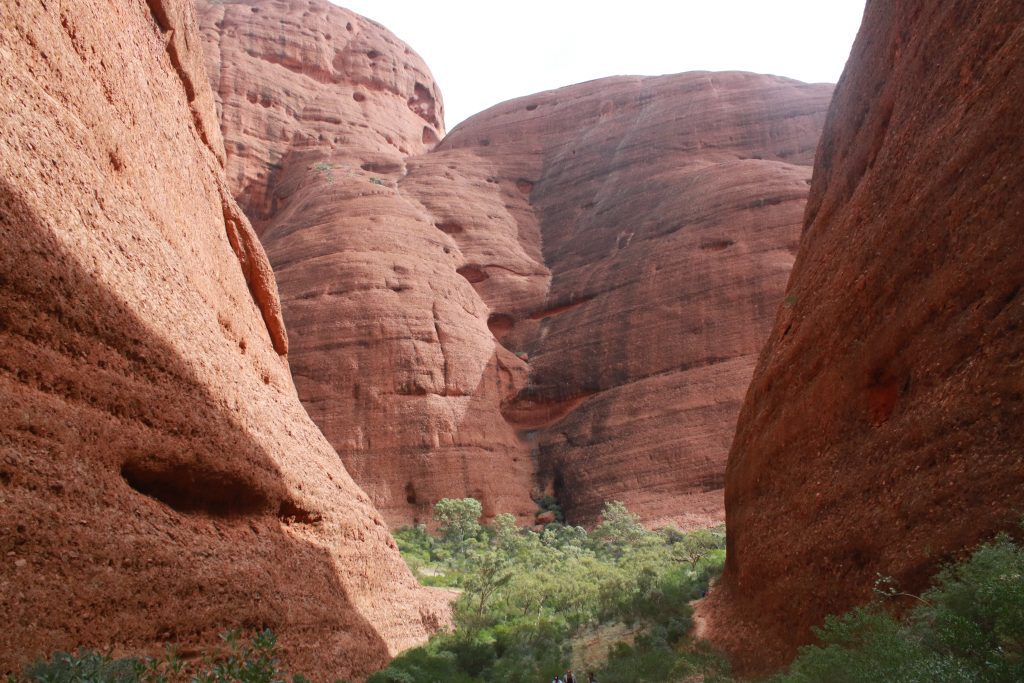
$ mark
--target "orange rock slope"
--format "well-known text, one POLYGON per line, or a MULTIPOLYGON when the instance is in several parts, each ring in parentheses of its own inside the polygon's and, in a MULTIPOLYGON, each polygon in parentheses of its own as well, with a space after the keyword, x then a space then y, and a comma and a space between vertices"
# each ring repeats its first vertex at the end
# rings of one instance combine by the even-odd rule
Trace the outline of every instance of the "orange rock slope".
POLYGON ((419 643, 445 619, 445 605, 411 578, 379 516, 300 405, 283 354, 287 346, 274 281, 262 247, 228 191, 223 172, 224 150, 205 73, 192 3, 176 0, 142 2, 4 3, 0 10, 0 118, 4 132, 0 140, 0 388, 0 551, 0 670, 14 670, 36 657, 82 645, 124 653, 156 652, 166 640, 182 644, 184 654, 216 642, 218 632, 231 628, 273 628, 281 638, 286 665, 321 678, 358 676, 380 666, 399 649, 419 643))
POLYGON ((729 541, 727 569, 712 606, 717 639, 734 651, 741 669, 754 674, 783 664, 828 613, 841 613, 870 598, 877 574, 894 577, 901 589, 915 594, 926 587, 936 568, 996 533, 1019 525, 1024 477, 1024 248, 1021 229, 1024 224, 1024 5, 1014 0, 968 3, 916 1, 900 3, 871 2, 831 109, 816 163, 800 250, 786 296, 744 404, 728 465, 726 495, 729 541))
POLYGON ((476 496, 488 515, 507 510, 530 519, 540 493, 554 492, 574 521, 593 522, 604 500, 621 499, 651 522, 704 525, 721 520, 724 464, 741 398, 793 261, 813 154, 832 87, 741 73, 609 78, 508 102, 471 118, 440 143, 443 108, 436 87, 420 58, 373 22, 322 2, 259 1, 251 5, 208 5, 202 11, 208 66, 221 109, 232 191, 255 222, 278 277, 292 345, 291 361, 299 396, 354 475, 393 524, 429 519, 430 505, 441 497, 476 496))

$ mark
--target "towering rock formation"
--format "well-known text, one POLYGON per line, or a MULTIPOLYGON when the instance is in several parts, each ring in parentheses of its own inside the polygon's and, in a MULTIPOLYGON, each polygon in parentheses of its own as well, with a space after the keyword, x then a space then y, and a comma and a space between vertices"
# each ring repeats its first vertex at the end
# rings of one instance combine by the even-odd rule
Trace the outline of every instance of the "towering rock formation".
POLYGON ((938 567, 996 532, 1019 525, 1024 484, 1024 172, 1024 5, 1014 0, 968 3, 913 1, 897 3, 871 2, 834 100, 818 154, 800 249, 786 297, 744 403, 728 466, 726 492, 729 541, 727 569, 711 610, 717 639, 736 652, 741 669, 755 673, 784 663, 810 636, 809 627, 869 599, 877 573, 894 577, 904 591, 920 592, 938 567))
POLYGON ((500 354, 486 325, 487 308, 458 271, 463 257, 423 207, 398 186, 410 156, 423 154, 442 137, 443 104, 428 70, 416 54, 375 23, 320 0, 316 2, 264 1, 253 4, 206 5, 202 11, 208 66, 220 103, 228 150, 228 179, 246 212, 253 216, 287 302, 293 376, 306 408, 344 458, 349 469, 393 522, 409 521, 443 496, 473 495, 485 501, 489 515, 505 509, 530 514, 533 469, 527 452, 516 462, 521 445, 513 429, 504 425, 496 409, 502 394, 499 365, 522 366, 510 352, 500 354))
POLYGON ((287 665, 325 679, 358 675, 382 665, 396 650, 421 642, 444 618, 444 606, 410 577, 378 515, 299 403, 283 354, 287 346, 274 282, 260 244, 227 189, 223 173, 224 150, 203 65, 192 2, 182 0, 140 2, 5 2, 0 8, 0 237, 0 396, 0 558, 0 670, 14 670, 33 658, 80 645, 131 653, 159 651, 165 641, 177 641, 188 653, 230 627, 272 627, 281 638, 287 665))
MULTIPOLYGON (((464 255, 490 278, 475 285, 489 308, 491 324, 501 343, 529 358, 528 384, 501 406, 503 414, 538 451, 541 482, 549 482, 574 521, 595 522, 605 500, 623 500, 649 523, 706 526, 721 520, 724 464, 741 398, 791 267, 815 148, 832 88, 744 73, 694 73, 663 77, 603 79, 502 104, 466 122, 429 155, 439 164, 460 154, 474 154, 506 188, 527 193, 551 283, 524 296, 514 289, 519 268, 502 264, 482 246, 464 255)), ((466 234, 484 235, 493 228, 480 211, 475 219, 442 214, 444 221, 467 225, 466 234)), ((434 214, 446 210, 442 201, 433 200, 434 214)), ((474 245, 461 233, 455 243, 474 245)))
POLYGON ((538 493, 554 491, 574 521, 593 522, 604 500, 621 499, 651 522, 704 525, 721 520, 724 462, 744 389, 792 265, 814 152, 832 87, 739 73, 605 79, 508 102, 470 119, 440 143, 443 105, 422 61, 378 25, 321 1, 262 0, 249 4, 208 5, 201 9, 208 64, 222 112, 231 188, 254 221, 278 276, 292 345, 291 361, 301 399, 356 478, 393 524, 429 518, 430 505, 441 497, 472 495, 482 500, 486 515, 508 510, 528 518, 538 493))

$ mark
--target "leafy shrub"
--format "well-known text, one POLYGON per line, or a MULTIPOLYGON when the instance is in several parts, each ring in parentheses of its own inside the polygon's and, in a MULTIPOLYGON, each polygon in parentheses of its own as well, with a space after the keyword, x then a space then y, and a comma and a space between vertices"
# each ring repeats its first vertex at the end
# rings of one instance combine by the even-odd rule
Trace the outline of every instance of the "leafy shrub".
POLYGON ((76 653, 56 652, 47 660, 40 660, 30 665, 24 673, 24 680, 36 683, 71 683, 88 682, 131 683, 142 680, 146 665, 141 659, 112 659, 107 655, 89 650, 81 650, 76 653))
MULTIPOLYGON (((478 681, 531 682, 547 680, 570 667, 574 638, 584 630, 601 623, 634 623, 642 634, 619 664, 623 676, 631 669, 648 677, 622 680, 661 680, 675 669, 702 673, 707 668, 699 662, 683 665, 693 653, 682 647, 691 624, 690 600, 699 596, 724 563, 724 535, 717 534, 706 544, 716 547, 691 560, 676 549, 690 538, 679 531, 669 535, 647 531, 622 503, 607 503, 602 524, 590 535, 586 529, 554 522, 539 533, 519 528, 511 514, 497 515, 489 528, 479 526, 480 504, 472 499, 440 501, 434 510, 441 527, 441 538, 434 538, 423 527, 401 529, 394 534, 410 566, 419 562, 421 582, 462 588, 454 609, 456 632, 434 636, 426 646, 403 654, 369 681, 478 681)), ((539 499, 538 504, 547 510, 556 506, 554 499, 539 499)))
POLYGON ((910 683, 938 681, 1000 683, 1024 680, 1024 551, 1004 535, 976 550, 966 562, 947 567, 937 575, 936 586, 922 595, 918 604, 903 621, 897 621, 877 604, 856 609, 842 617, 829 617, 822 628, 816 631, 822 645, 803 648, 788 672, 773 679, 779 683, 816 682, 857 683, 884 680, 910 683))
MULTIPOLYGON (((172 648, 161 658, 132 658, 114 659, 107 655, 88 650, 81 650, 73 654, 58 651, 47 660, 40 660, 28 666, 20 680, 32 683, 174 683, 188 681, 192 683, 284 683, 287 675, 280 670, 276 649, 276 638, 270 630, 255 633, 248 642, 240 638, 238 631, 230 631, 220 635, 224 646, 216 651, 207 653, 200 662, 186 663, 179 659, 172 648)), ((304 677, 297 675, 293 678, 293 683, 309 683, 304 677)))

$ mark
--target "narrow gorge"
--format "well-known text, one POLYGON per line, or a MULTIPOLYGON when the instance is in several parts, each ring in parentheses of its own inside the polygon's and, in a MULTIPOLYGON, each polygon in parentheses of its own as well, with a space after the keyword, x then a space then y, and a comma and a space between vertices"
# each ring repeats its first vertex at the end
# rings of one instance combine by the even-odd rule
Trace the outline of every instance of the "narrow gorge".
MULTIPOLYGON (((460 625, 472 564, 514 539, 610 574, 629 549, 592 532, 613 503, 643 552, 674 552, 696 530, 719 563, 710 569, 696 550, 638 570, 646 604, 672 613, 673 657, 686 641, 744 680, 784 671, 827 619, 871 602, 900 617, 911 608, 877 601, 882 584, 919 603, 939 572, 1003 533, 1019 542, 1024 511, 1024 7, 1020 0, 868 2, 845 72, 837 85, 736 71, 605 77, 501 102, 446 130, 443 90, 420 55, 381 24, 323 0, 0 0, 0 543, 0 674, 17 673, 55 652, 86 648, 115 657, 147 657, 173 642, 184 660, 195 662, 228 630, 276 633, 280 665, 316 680, 364 680, 400 655, 460 625), (464 566, 441 554, 464 583, 445 583, 398 544, 417 537, 430 561, 439 500, 476 498, 485 523, 464 566), (672 571, 688 580, 661 590, 672 571)), ((630 616, 599 624, 600 606, 571 628, 607 628, 631 647, 649 636, 630 616)), ((571 619, 542 613, 538 649, 571 619)), ((515 639, 491 625, 482 649, 493 655, 515 639)), ((614 577, 587 594, 627 603, 614 577)), ((1004 649, 1019 660, 1021 638, 1010 633, 1004 649)))

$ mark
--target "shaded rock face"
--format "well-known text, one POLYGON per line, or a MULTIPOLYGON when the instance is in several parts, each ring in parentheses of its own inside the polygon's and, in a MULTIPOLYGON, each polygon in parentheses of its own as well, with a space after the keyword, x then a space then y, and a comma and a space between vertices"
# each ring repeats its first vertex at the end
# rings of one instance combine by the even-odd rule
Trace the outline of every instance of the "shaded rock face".
POLYGON ((290 358, 300 398, 353 474, 393 525, 430 519, 430 506, 442 497, 475 496, 488 516, 507 510, 532 523, 537 494, 554 492, 573 521, 593 523, 605 500, 623 500, 652 524, 707 525, 721 520, 724 464, 741 398, 793 261, 813 155, 832 87, 738 73, 604 79, 508 102, 475 116, 439 143, 442 108, 436 87, 418 57, 373 23, 326 3, 262 2, 202 9, 208 65, 221 106, 231 188, 254 220, 279 280, 292 347, 290 358))
POLYGON ((894 577, 903 591, 922 591, 939 565, 1020 521, 1024 477, 1024 255, 1020 234, 1024 218, 1024 138, 1024 7, 1017 1, 984 3, 870 2, 843 78, 838 85, 817 158, 800 249, 785 299, 744 403, 727 470, 728 561, 722 589, 714 594, 716 638, 736 652, 741 669, 755 673, 783 664, 823 618, 869 600, 877 573, 894 577))
POLYGON ((321 678, 357 676, 379 667, 398 650, 421 642, 446 618, 444 604, 410 577, 381 519, 299 403, 283 353, 287 346, 274 281, 261 245, 227 189, 223 174, 224 151, 203 64, 192 2, 152 0, 148 3, 76 3, 73 11, 56 3, 5 3, 0 10, 0 112, 4 133, 0 140, 0 386, 5 407, 0 413, 0 615, 0 669, 13 670, 56 649, 113 647, 116 653, 154 653, 172 640, 191 653, 228 628, 270 627, 280 635, 286 665, 321 678))

